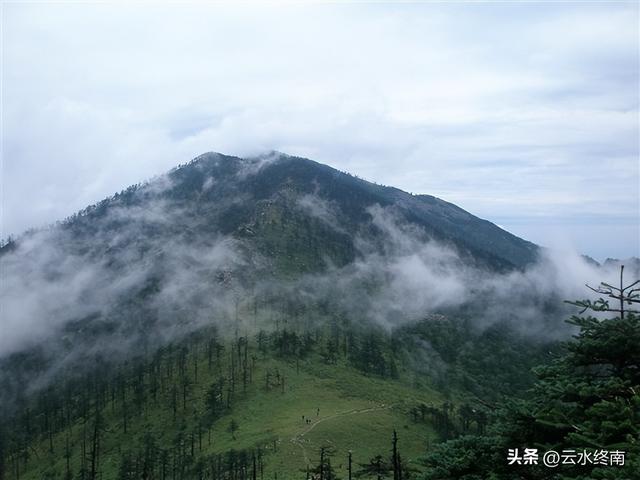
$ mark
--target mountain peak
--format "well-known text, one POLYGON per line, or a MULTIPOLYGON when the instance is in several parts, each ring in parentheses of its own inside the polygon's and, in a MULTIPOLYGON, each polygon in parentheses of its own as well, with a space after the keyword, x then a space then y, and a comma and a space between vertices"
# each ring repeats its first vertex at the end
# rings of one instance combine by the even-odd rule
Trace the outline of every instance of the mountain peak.
POLYGON ((311 196, 331 206, 342 224, 340 230, 354 233, 369 228, 366 224, 372 220, 367 210, 376 205, 394 210, 401 220, 423 231, 427 237, 452 245, 476 259, 482 258, 484 262, 499 268, 521 268, 537 259, 537 246, 508 233, 492 223, 477 217, 455 205, 430 195, 413 195, 394 187, 378 185, 312 160, 276 151, 267 152, 244 158, 213 152, 205 153, 172 172, 173 187, 171 197, 187 201, 208 202, 211 207, 230 204, 231 211, 223 215, 227 220, 232 219, 228 227, 243 229, 243 225, 251 224, 260 213, 264 202, 280 202, 283 214, 290 217, 298 208, 297 203, 303 197, 311 196))
MULTIPOLYGON (((230 235, 247 241, 246 232, 254 232, 254 247, 267 257, 277 251, 282 255, 295 256, 288 235, 323 245, 315 254, 318 258, 304 264, 319 267, 327 260, 339 265, 353 260, 357 247, 357 237, 377 235, 370 209, 379 208, 387 210, 400 222, 420 232, 424 241, 431 239, 454 248, 468 260, 500 270, 523 268, 537 259, 538 247, 507 232, 490 222, 479 218, 453 204, 430 195, 413 195, 394 187, 378 185, 312 160, 276 151, 270 151, 244 158, 216 152, 206 152, 173 169, 167 174, 140 186, 133 186, 80 212, 63 223, 65 229, 84 233, 111 230, 110 235, 117 239, 119 228, 132 222, 149 222, 150 218, 161 219, 162 231, 158 225, 141 225, 139 229, 159 235, 163 232, 189 231, 193 238, 203 235, 230 235), (157 212, 156 217, 124 211, 133 207, 151 212, 163 208, 171 211, 157 212), (257 232, 260 228, 266 239, 258 239, 257 232)), ((307 246, 301 243, 296 248, 300 257, 308 257, 307 246)), ((106 239, 109 246, 114 241, 106 239)))

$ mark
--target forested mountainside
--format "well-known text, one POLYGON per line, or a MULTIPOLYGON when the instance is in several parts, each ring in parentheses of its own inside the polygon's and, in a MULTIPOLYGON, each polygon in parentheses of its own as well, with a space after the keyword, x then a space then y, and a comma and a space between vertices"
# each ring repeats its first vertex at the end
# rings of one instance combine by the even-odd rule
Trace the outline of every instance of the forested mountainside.
MULTIPOLYGON (((5 279, 2 301, 10 332, 0 342, 0 358, 27 352, 33 361, 21 363, 20 369, 35 370, 43 377, 61 355, 70 364, 97 352, 119 355, 134 348, 150 348, 214 321, 218 325, 233 330, 228 324, 241 306, 252 303, 257 312, 261 303, 277 310, 301 311, 315 304, 326 304, 355 323, 400 325, 441 308, 479 303, 478 282, 507 296, 503 283, 495 281, 491 275, 516 271, 534 262, 539 248, 446 202, 427 196, 414 196, 393 188, 375 185, 312 161, 274 153, 262 157, 243 159, 208 153, 151 181, 131 187, 47 229, 29 232, 3 246, 0 257, 5 279)), ((16 379, 1 396, 14 398, 24 382, 16 379)), ((504 320, 510 314, 491 312, 491 322, 504 320)), ((538 293, 527 293, 536 302, 538 293)), ((525 281, 519 288, 529 290, 525 281)))
MULTIPOLYGON (((546 258, 544 250, 440 199, 376 185, 312 161, 277 153, 246 159, 210 153, 150 181, 129 188, 49 228, 25 233, 1 246, 3 329, 0 343, 0 479, 144 479, 447 478, 545 478, 545 471, 505 470, 499 459, 516 435, 510 428, 520 421, 522 440, 563 442, 567 437, 566 410, 544 411, 543 402, 529 390, 542 379, 530 369, 540 364, 555 365, 564 373, 570 361, 582 362, 585 385, 612 393, 611 405, 600 406, 584 388, 571 401, 561 395, 553 405, 576 401, 586 415, 579 427, 592 446, 617 443, 633 446, 638 434, 628 415, 637 415, 636 376, 619 372, 596 388, 588 372, 610 370, 567 355, 575 350, 560 343, 579 331, 591 332, 599 326, 577 322, 566 326, 564 271, 546 258), (621 407, 622 423, 603 438, 589 409, 621 407)), ((630 357, 624 368, 638 368, 633 314, 627 320, 624 349, 607 347, 603 362, 630 357)), ((557 392, 567 387, 566 377, 549 371, 541 376, 557 392)), ((585 468, 569 479, 591 474, 585 468)))
POLYGON ((242 159, 215 153, 205 154, 161 177, 144 185, 132 187, 68 220, 64 225, 75 234, 90 233, 101 227, 116 232, 127 226, 116 221, 100 223, 114 209, 147 205, 151 202, 163 201, 171 204, 172 210, 187 216, 173 228, 190 228, 191 234, 230 234, 245 239, 250 238, 259 252, 269 254, 286 249, 288 256, 299 256, 312 262, 296 264, 298 270, 318 268, 324 254, 339 266, 353 260, 356 252, 355 240, 359 234, 379 236, 369 210, 372 206, 391 207, 398 217, 420 229, 428 237, 452 244, 471 258, 486 262, 496 268, 524 267, 536 259, 537 247, 447 202, 428 195, 412 195, 395 188, 376 185, 307 159, 292 157, 275 152, 262 157, 242 159))

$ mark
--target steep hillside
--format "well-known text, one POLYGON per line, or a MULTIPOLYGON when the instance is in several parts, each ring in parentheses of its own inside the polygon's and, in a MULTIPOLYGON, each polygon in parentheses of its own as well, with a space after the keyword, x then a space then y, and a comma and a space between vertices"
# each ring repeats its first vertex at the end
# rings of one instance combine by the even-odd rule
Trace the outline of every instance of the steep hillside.
POLYGON ((402 464, 406 476, 422 468, 421 458, 431 443, 467 433, 483 433, 489 419, 486 407, 505 394, 518 395, 531 383, 530 366, 546 360, 553 347, 521 332, 543 328, 556 311, 538 308, 551 303, 549 293, 532 288, 536 277, 526 276, 539 257, 539 248, 442 200, 370 183, 313 161, 274 153, 248 160, 209 153, 144 184, 135 185, 45 230, 29 232, 1 247, 3 288, 0 293, 6 325, 0 346, 0 479, 185 479, 310 478, 315 468, 346 477, 350 450, 353 471, 402 464), (513 301, 515 291, 525 307, 518 308, 513 301), (398 439, 390 461, 394 431, 398 439))
MULTIPOLYGON (((105 385, 102 410, 97 415, 92 409, 66 428, 57 428, 58 415, 64 415, 64 404, 51 412, 56 432, 49 439, 46 433, 29 447, 29 461, 9 460, 11 469, 25 479, 66 478, 67 470, 76 478, 92 478, 92 468, 97 478, 109 479, 132 478, 251 478, 255 458, 258 478, 304 478, 304 471, 317 465, 321 447, 330 448, 334 467, 343 476, 346 472, 347 453, 352 450, 356 462, 365 462, 379 453, 387 456, 394 427, 399 431, 402 450, 408 465, 416 465, 428 445, 436 440, 436 434, 426 425, 413 422, 407 413, 410 405, 422 403, 442 403, 441 397, 428 389, 416 390, 396 380, 370 377, 344 365, 326 365, 313 359, 295 362, 259 355, 246 386, 240 382, 231 394, 227 364, 208 367, 205 355, 192 360, 190 351, 184 375, 176 370, 173 383, 161 369, 156 390, 152 390, 153 370, 147 367, 135 378, 125 376, 123 386, 114 385, 115 393, 111 394, 109 385, 105 385), (220 414, 211 419, 212 392, 221 378, 225 378, 221 391, 220 414), (232 422, 238 427, 231 432, 232 422)), ((158 360, 162 370, 168 362, 166 353, 158 360)))
MULTIPOLYGON (((2 247, 3 290, 0 294, 9 333, 0 339, 0 363, 25 370, 25 378, 48 376, 59 360, 86 365, 83 359, 95 354, 125 355, 133 348, 153 348, 205 325, 214 317, 218 326, 232 333, 240 304, 252 304, 257 324, 269 326, 275 313, 284 309, 305 319, 304 313, 321 305, 323 311, 358 323, 399 324, 418 319, 431 311, 474 299, 459 294, 467 280, 524 267, 536 258, 537 247, 436 197, 411 195, 394 188, 375 185, 309 160, 274 153, 260 157, 243 159, 208 153, 147 183, 133 186, 45 230, 30 232, 2 247), (15 360, 26 354, 30 361, 15 360)), ((0 397, 16 397, 25 381, 11 381, 0 397)), ((303 320, 313 325, 313 318, 303 320)))
MULTIPOLYGON (((190 235, 232 235, 246 240, 264 254, 278 262, 285 249, 289 257, 299 257, 301 262, 289 264, 303 270, 322 268, 324 256, 340 266, 353 260, 356 254, 355 235, 362 234, 375 237, 378 233, 371 221, 370 207, 391 208, 403 220, 420 229, 426 237, 450 244, 465 254, 469 260, 484 262, 495 268, 523 267, 536 260, 536 246, 468 213, 452 204, 428 195, 412 195, 397 189, 373 184, 310 160, 274 153, 262 157, 242 159, 210 152, 145 185, 131 188, 86 210, 65 223, 65 227, 76 234, 93 234, 102 229, 111 230, 111 239, 128 226, 124 218, 112 219, 109 214, 116 209, 140 207, 146 210, 160 202, 179 216, 180 221, 168 226, 170 230, 157 231, 149 227, 144 235, 159 235, 176 234, 188 229, 190 235)), ((152 222, 156 220, 140 214, 134 221, 152 222)))
POLYGON ((434 443, 466 433, 484 433, 490 414, 474 391, 484 396, 482 388, 507 393, 527 385, 530 365, 545 358, 548 346, 522 343, 514 333, 502 328, 488 334, 470 329, 468 324, 441 319, 429 319, 390 336, 380 331, 366 331, 344 325, 304 331, 288 319, 288 329, 263 331, 226 342, 214 327, 205 327, 184 339, 127 360, 99 359, 84 376, 70 370, 58 372, 54 381, 36 394, 29 394, 0 425, 0 472, 10 479, 113 479, 166 478, 193 479, 306 478, 320 466, 345 479, 351 454, 353 475, 378 456, 385 465, 390 461, 394 431, 397 438, 396 446, 405 479, 423 469, 422 458, 434 443), (498 381, 487 378, 492 371, 498 381), (431 348, 420 347, 430 341, 431 348))

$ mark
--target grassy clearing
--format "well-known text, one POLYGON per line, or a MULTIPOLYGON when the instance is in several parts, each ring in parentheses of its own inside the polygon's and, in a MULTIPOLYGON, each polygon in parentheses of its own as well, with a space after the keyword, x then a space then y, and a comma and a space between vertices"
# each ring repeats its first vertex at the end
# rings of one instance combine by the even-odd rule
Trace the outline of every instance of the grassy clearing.
MULTIPOLYGON (((219 374, 216 368, 209 372, 204 357, 198 363, 198 381, 192 385, 186 405, 180 403, 175 420, 168 389, 159 393, 156 400, 148 398, 140 415, 131 412, 126 433, 124 432, 122 411, 118 403, 109 403, 103 411, 104 429, 98 478, 105 480, 116 479, 123 453, 141 450, 145 434, 152 433, 160 447, 168 448, 178 442, 181 434, 186 450, 193 448, 196 457, 261 446, 267 454, 264 478, 292 479, 303 478, 307 464, 317 462, 319 446, 330 446, 335 453, 333 462, 339 473, 345 473, 347 452, 352 449, 355 463, 363 463, 376 454, 388 455, 391 447, 391 435, 394 428, 399 433, 401 452, 406 461, 415 462, 434 438, 433 430, 423 424, 412 424, 407 413, 408 406, 416 402, 439 403, 443 398, 427 388, 415 389, 407 382, 367 376, 344 364, 324 365, 315 355, 299 364, 269 357, 258 359, 253 381, 243 394, 241 386, 233 402, 230 412, 217 420, 210 431, 203 431, 199 439, 195 434, 198 422, 204 414, 207 389, 219 374), (276 371, 285 378, 285 387, 266 391, 264 379, 266 371, 276 371), (234 436, 227 430, 233 418, 239 427, 234 436)), ((69 462, 73 473, 77 472, 80 466, 83 435, 90 439, 92 425, 77 421, 70 430, 56 434, 53 439, 53 454, 49 450, 49 441, 45 438, 32 446, 27 470, 19 476, 24 479, 64 478, 67 441, 71 452, 69 462)), ((190 377, 195 378, 194 366, 190 364, 190 377)))

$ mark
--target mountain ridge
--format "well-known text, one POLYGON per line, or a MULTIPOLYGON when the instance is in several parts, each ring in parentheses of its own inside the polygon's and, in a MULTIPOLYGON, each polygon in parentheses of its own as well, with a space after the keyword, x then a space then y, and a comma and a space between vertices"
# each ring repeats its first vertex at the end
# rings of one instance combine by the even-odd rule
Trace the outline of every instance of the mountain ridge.
MULTIPOLYGON (((100 354, 109 355, 130 349, 151 348, 213 321, 229 333, 245 327, 255 330, 258 318, 238 326, 238 307, 258 309, 258 303, 280 308, 332 310, 356 323, 373 322, 388 328, 470 299, 464 291, 481 284, 482 275, 519 269, 534 259, 538 248, 455 206, 430 196, 413 196, 396 188, 376 185, 314 161, 275 153, 244 159, 209 152, 143 184, 137 184, 88 207, 47 230, 28 233, 0 249, 4 281, 2 296, 10 333, 0 339, 0 358, 27 350, 36 354, 35 371, 56 367, 58 358, 68 358, 71 363, 100 354), (469 234, 477 226, 481 235, 469 234)), ((276 314, 261 319, 268 324, 276 314)))
POLYGON ((314 161, 273 153, 247 159, 208 153, 143 184, 136 184, 79 212, 46 231, 31 232, 5 248, 0 260, 5 282, 0 297, 6 316, 6 334, 0 337, 0 472, 11 471, 14 478, 89 478, 93 479, 176 478, 257 478, 258 471, 281 478, 308 478, 318 466, 345 475, 352 452, 357 465, 380 457, 399 436, 404 465, 418 474, 422 469, 422 456, 434 442, 469 433, 484 434, 489 418, 475 400, 522 394, 533 379, 529 369, 554 355, 557 340, 570 334, 560 328, 562 283, 557 279, 567 271, 541 255, 542 249, 431 195, 416 195, 366 181, 314 161))
MULTIPOLYGON (((139 204, 152 193, 162 189, 167 179, 172 183, 164 193, 168 199, 181 201, 194 200, 199 203, 228 201, 230 197, 247 194, 255 205, 268 201, 286 202, 286 195, 292 192, 305 195, 314 195, 328 201, 338 201, 348 220, 362 223, 366 208, 376 204, 398 209, 405 221, 419 225, 433 239, 451 243, 469 253, 469 258, 477 256, 500 269, 522 268, 536 260, 539 247, 508 232, 488 221, 475 216, 452 203, 427 194, 413 195, 394 187, 375 184, 309 159, 273 152, 255 157, 243 158, 208 152, 194 158, 191 162, 181 165, 150 181, 132 186, 65 219, 62 223, 68 227, 77 222, 99 216, 101 211, 119 204, 126 205, 139 204), (211 195, 214 185, 220 194, 211 195), (229 184, 230 178, 238 184, 229 184)), ((250 217, 247 204, 239 208, 236 203, 222 218, 221 230, 225 233, 236 233, 242 222, 249 223, 250 217), (235 222, 225 222, 235 217, 235 222)))

